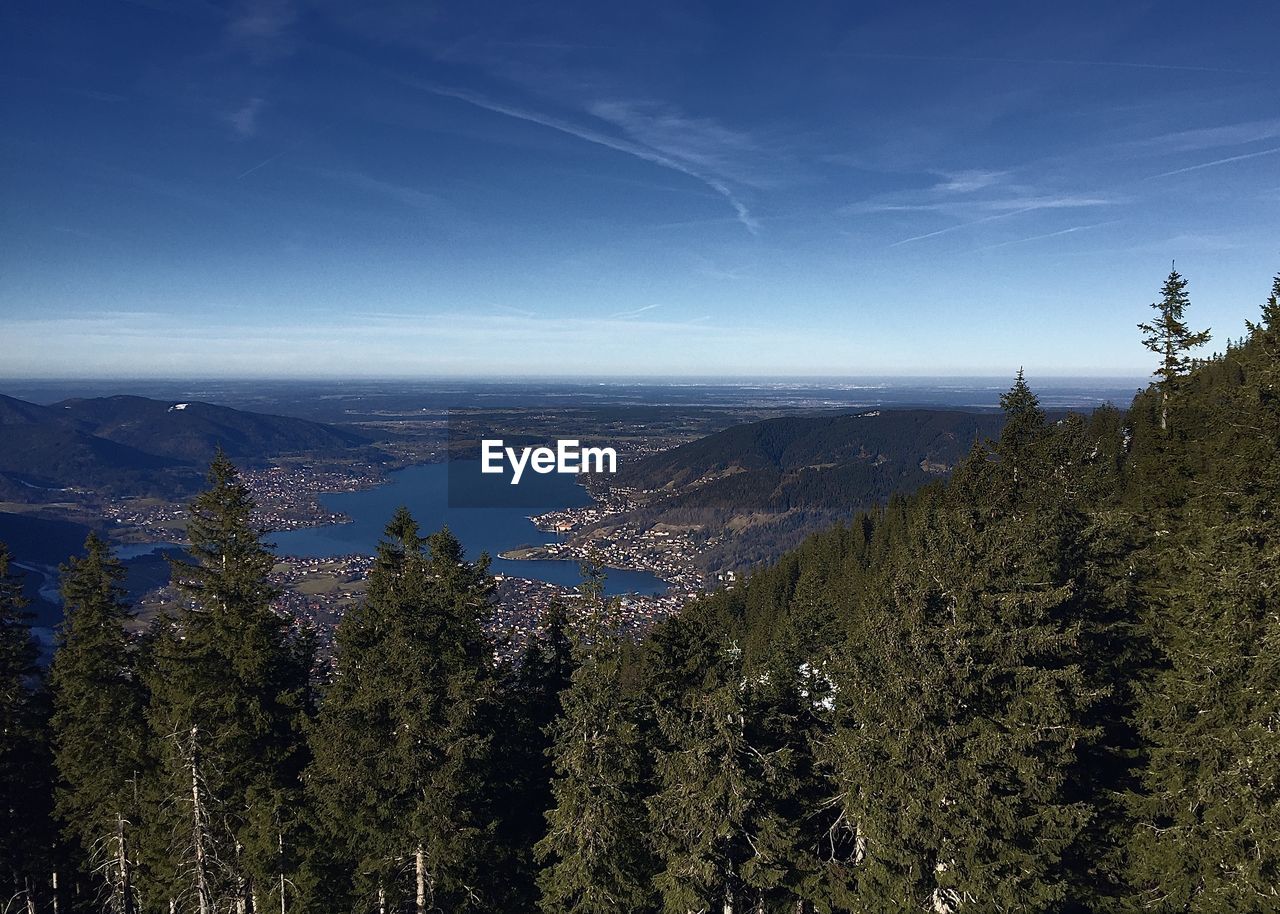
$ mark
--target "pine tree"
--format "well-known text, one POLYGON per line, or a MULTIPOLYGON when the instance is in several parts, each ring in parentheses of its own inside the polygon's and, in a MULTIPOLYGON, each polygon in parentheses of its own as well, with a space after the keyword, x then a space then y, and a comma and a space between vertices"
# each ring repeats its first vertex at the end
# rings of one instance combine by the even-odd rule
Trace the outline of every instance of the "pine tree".
POLYGON ((548 607, 537 630, 532 632, 516 667, 507 674, 495 752, 498 758, 494 787, 498 794, 497 807, 503 811, 499 836, 511 859, 508 875, 503 881, 509 890, 504 906, 509 910, 532 910, 536 905, 536 865, 532 849, 547 831, 545 813, 552 805, 551 785, 553 776, 550 754, 553 724, 561 712, 561 693, 569 686, 573 669, 572 643, 568 610, 564 602, 557 599, 548 607))
POLYGON ((6 545, 0 542, 0 881, 0 903, 16 911, 20 902, 29 913, 45 903, 47 881, 52 869, 52 835, 50 825, 51 786, 47 736, 47 701, 36 648, 20 580, 10 572, 10 554, 6 545))
POLYGON ((721 906, 730 914, 740 902, 745 907, 741 870, 752 857, 753 817, 762 800, 763 785, 756 780, 756 760, 748 743, 746 713, 742 697, 741 651, 734 645, 729 650, 715 688, 691 692, 674 706, 659 706, 654 709, 662 742, 656 760, 657 791, 648 801, 656 850, 663 868, 654 881, 666 911, 681 914, 691 911, 708 911, 721 906))
POLYGON ((490 872, 492 813, 484 785, 490 763, 495 685, 491 648, 481 627, 490 610, 491 591, 486 560, 468 563, 457 540, 446 529, 423 540, 409 512, 399 509, 380 544, 365 603, 345 616, 338 629, 336 675, 323 703, 313 738, 314 760, 306 778, 326 835, 338 850, 337 866, 346 868, 357 905, 397 909, 411 903, 418 914, 431 910, 459 911, 483 904, 487 886, 502 880, 503 874, 490 872))
POLYGON ((802 736, 797 736, 796 683, 780 668, 757 674, 744 673, 740 648, 730 643, 710 674, 707 688, 692 690, 674 705, 654 707, 659 737, 655 770, 657 791, 648 799, 655 849, 663 868, 654 881, 667 911, 677 914, 692 911, 772 910, 777 904, 799 902, 815 886, 800 887, 820 867, 804 841, 804 828, 818 810, 803 808, 802 736))
POLYGON ((1167 430, 1170 401, 1191 364, 1191 359, 1186 353, 1210 340, 1210 330, 1191 331, 1185 320, 1185 312, 1191 301, 1186 291, 1187 281, 1173 268, 1170 273, 1161 289, 1161 300, 1150 305, 1159 315, 1152 323, 1139 323, 1137 328, 1144 333, 1143 343, 1147 348, 1161 357, 1162 361, 1154 374, 1160 379, 1158 383, 1161 395, 1161 430, 1167 430))
POLYGON ((1023 370, 1019 367, 1014 384, 1010 390, 1000 396, 1000 405, 1005 414, 1006 420, 1000 439, 995 448, 996 455, 1009 463, 1008 471, 1004 476, 1013 488, 1015 500, 1019 489, 1023 486, 1028 476, 1033 476, 1044 469, 1033 466, 1033 462, 1038 452, 1034 445, 1043 432, 1046 418, 1038 399, 1025 380, 1023 370))
POLYGON ((105 909, 116 914, 133 914, 138 908, 136 884, 139 779, 147 766, 145 709, 146 698, 138 670, 139 652, 131 646, 124 627, 129 615, 122 586, 125 570, 100 537, 91 533, 85 543, 85 555, 63 566, 61 586, 64 618, 50 672, 53 700, 54 759, 61 779, 57 797, 57 813, 68 836, 78 843, 104 896, 105 909))
POLYGON ((652 871, 644 839, 644 753, 634 700, 622 688, 622 642, 616 604, 603 598, 603 575, 598 567, 587 567, 584 587, 585 621, 573 640, 577 666, 570 685, 562 696, 563 714, 554 726, 552 807, 547 814, 548 832, 536 847, 543 868, 538 878, 541 910, 547 914, 605 914, 643 909, 650 900, 652 871))
POLYGON ((306 757, 301 732, 308 705, 309 642, 290 637, 288 623, 270 608, 276 592, 267 578, 274 561, 252 519, 253 503, 234 466, 221 452, 210 465, 209 489, 192 502, 187 530, 191 562, 174 562, 173 577, 187 601, 174 621, 163 625, 155 640, 154 663, 149 673, 151 700, 148 711, 160 771, 151 786, 152 814, 159 830, 150 848, 156 893, 179 898, 193 895, 201 913, 228 903, 241 913, 270 897, 279 885, 280 846, 290 838, 282 832, 299 800, 298 776, 306 757))

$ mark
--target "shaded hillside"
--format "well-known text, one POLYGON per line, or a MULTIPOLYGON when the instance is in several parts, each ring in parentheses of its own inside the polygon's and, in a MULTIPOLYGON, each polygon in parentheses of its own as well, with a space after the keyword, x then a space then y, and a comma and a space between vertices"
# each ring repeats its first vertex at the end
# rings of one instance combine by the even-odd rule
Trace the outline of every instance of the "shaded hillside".
POLYGON ((737 426, 622 468, 614 484, 656 493, 622 520, 632 525, 698 528, 708 536, 728 532, 727 541, 709 550, 703 560, 710 571, 738 568, 775 557, 815 530, 847 518, 852 512, 882 503, 895 494, 909 492, 948 473, 970 451, 975 442, 998 435, 1004 418, 998 414, 932 410, 875 411, 851 415, 778 418, 737 426))
POLYGON ((65 415, 96 436, 150 453, 190 462, 205 462, 219 447, 235 460, 254 460, 290 453, 339 451, 368 444, 370 439, 361 433, 307 420, 243 411, 201 402, 178 403, 133 396, 117 396, 101 398, 66 400, 49 408, 65 415))
POLYGON ((104 488, 129 487, 149 492, 156 472, 181 467, 181 461, 97 436, 84 428, 83 424, 53 408, 44 407, 0 395, 0 496, 8 500, 25 501, 48 494, 48 490, 71 487, 104 488))
POLYGON ((304 420, 253 413, 197 402, 179 403, 129 396, 69 400, 46 407, 0 395, 0 499, 25 502, 49 500, 52 490, 79 488, 114 494, 173 496, 191 493, 198 485, 210 455, 220 448, 247 465, 288 455, 347 456, 353 449, 370 445, 364 434, 304 420))
POLYGON ((619 477, 621 484, 653 489, 687 485, 713 474, 752 471, 793 473, 855 463, 935 464, 954 465, 977 439, 997 434, 1004 419, 997 413, 973 413, 943 410, 872 410, 851 415, 778 418, 737 426, 648 458, 624 470, 619 477))

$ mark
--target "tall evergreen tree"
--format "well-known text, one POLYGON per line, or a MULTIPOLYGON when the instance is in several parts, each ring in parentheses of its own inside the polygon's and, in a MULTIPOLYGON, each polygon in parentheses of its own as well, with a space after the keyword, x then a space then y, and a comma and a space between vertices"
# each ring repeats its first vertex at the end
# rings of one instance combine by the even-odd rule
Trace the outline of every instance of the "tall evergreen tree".
POLYGON ((1010 390, 1000 396, 1000 405, 1007 419, 995 449, 996 455, 1008 462, 1008 471, 1004 476, 1013 488, 1016 502, 1017 490, 1024 485, 1027 477, 1043 471, 1043 467, 1038 468, 1031 463, 1040 452, 1034 445, 1043 432, 1046 417, 1037 397, 1025 381, 1023 370, 1019 367, 1014 384, 1010 390))
POLYGON ((561 694, 569 685, 573 670, 572 644, 568 607, 558 599, 548 607, 537 630, 532 632, 516 667, 508 673, 496 744, 497 764, 494 787, 499 796, 498 808, 503 810, 499 835, 511 858, 510 871, 504 882, 511 892, 505 906, 510 910, 532 910, 536 905, 536 865, 533 848, 546 832, 546 810, 552 806, 551 784, 554 775, 550 755, 553 726, 561 711, 561 694))
POLYGON ((757 758, 748 742, 746 711, 742 698, 741 650, 733 646, 722 664, 726 669, 711 689, 692 691, 673 706, 654 707, 661 741, 656 764, 657 792, 648 799, 655 847, 663 868, 654 881, 666 911, 678 914, 721 907, 730 914, 738 902, 745 906, 742 877, 743 866, 752 860, 754 817, 761 804, 764 785, 758 779, 757 758))
POLYGON ((554 805, 547 814, 548 832, 536 847, 543 867, 538 880, 541 910, 547 914, 604 914, 645 909, 651 897, 652 867, 644 839, 644 754, 635 700, 622 687, 622 640, 616 603, 604 598, 603 575, 598 567, 587 567, 583 591, 585 620, 573 639, 577 668, 562 698, 563 714, 555 725, 552 755, 555 774, 552 790, 554 805))
POLYGON ((1151 305, 1158 315, 1152 322, 1139 323, 1137 328, 1144 333, 1143 343, 1146 347, 1161 357, 1161 365, 1155 370, 1161 395, 1161 430, 1167 430, 1170 400, 1174 396, 1180 379, 1184 377, 1191 363, 1187 352, 1208 342, 1210 338, 1210 330, 1191 331, 1185 319, 1185 312, 1191 301, 1186 291, 1187 281, 1173 268, 1161 288, 1161 299, 1151 305))
POLYGON ((51 773, 47 737, 47 697, 38 661, 38 648, 34 641, 20 579, 11 573, 8 547, 0 542, 0 881, 0 905, 16 911, 20 902, 30 913, 46 903, 48 882, 51 871, 52 831, 50 827, 51 773))
POLYGON ((290 636, 288 623, 270 608, 276 592, 267 577, 274 561, 252 519, 253 502, 234 465, 220 452, 209 468, 209 489, 192 502, 187 530, 191 562, 174 562, 172 575, 187 602, 157 636, 149 685, 151 697, 148 713, 160 766, 152 787, 158 843, 151 844, 155 893, 174 898, 192 897, 201 914, 227 903, 242 913, 267 901, 280 887, 280 847, 292 839, 286 834, 299 800, 298 776, 305 759, 302 731, 308 704, 309 642, 290 636))
POLYGON ((139 780, 147 766, 145 708, 146 698, 139 674, 139 652, 131 646, 124 626, 129 617, 122 582, 126 571, 101 538, 91 533, 85 543, 85 554, 63 566, 61 584, 64 618, 50 672, 52 690, 54 759, 61 779, 57 795, 57 813, 66 834, 77 842, 103 895, 104 909, 117 914, 133 914, 139 909, 136 885, 139 780))
POLYGON ((1268 333, 1280 333, 1280 273, 1274 278, 1270 295, 1262 307, 1261 324, 1256 324, 1246 321, 1249 331, 1256 336, 1268 333))
POLYGON ((423 540, 410 514, 402 507, 391 521, 378 551, 365 602, 343 619, 338 631, 336 675, 321 709, 313 740, 315 759, 306 777, 324 830, 338 851, 338 865, 347 868, 357 907, 366 910, 462 911, 484 906, 488 888, 505 876, 491 871, 492 810, 484 787, 490 764, 495 690, 492 651, 481 626, 492 606, 486 558, 468 563, 457 540, 446 529, 423 540))
POLYGON ((798 732, 797 683, 781 668, 748 675, 742 668, 742 652, 733 643, 724 649, 704 688, 692 690, 674 704, 654 707, 658 728, 655 793, 648 800, 653 841, 662 869, 654 880, 666 911, 678 914, 695 911, 773 910, 783 904, 791 911, 817 888, 807 884, 821 866, 805 840, 805 830, 819 815, 813 798, 804 796, 804 781, 812 774, 801 765, 805 736, 798 732))

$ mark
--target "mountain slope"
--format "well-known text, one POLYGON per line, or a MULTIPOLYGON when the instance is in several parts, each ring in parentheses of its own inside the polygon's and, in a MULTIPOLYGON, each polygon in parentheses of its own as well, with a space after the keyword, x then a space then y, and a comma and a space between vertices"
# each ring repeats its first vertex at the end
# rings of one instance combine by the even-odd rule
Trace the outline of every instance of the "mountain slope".
POLYGON ((976 441, 998 435, 1004 419, 1000 414, 933 410, 876 411, 849 415, 776 418, 737 426, 623 467, 610 483, 638 490, 639 507, 620 518, 611 518, 596 530, 628 526, 648 529, 660 525, 693 530, 707 537, 720 536, 722 541, 703 555, 706 570, 720 571, 770 560, 811 533, 898 494, 910 492, 948 473, 970 450, 976 441))
POLYGON ((77 486, 91 488, 133 485, 145 489, 148 477, 155 472, 180 466, 180 461, 93 435, 71 417, 60 414, 57 410, 0 395, 0 495, 22 501, 42 489, 56 489, 77 486))
POLYGON ((290 455, 345 456, 371 442, 361 433, 305 420, 249 412, 197 402, 179 403, 127 396, 67 400, 47 407, 0 395, 0 499, 24 502, 47 500, 53 490, 80 488, 111 494, 181 496, 197 489, 205 465, 220 447, 236 461, 249 464, 290 455))
POLYGON ((861 462, 951 466, 964 455, 975 440, 998 434, 1003 420, 999 414, 931 410, 873 411, 850 415, 776 418, 734 427, 653 456, 625 469, 619 476, 621 483, 646 488, 677 487, 717 473, 738 472, 795 472, 861 462))
POLYGON ((117 396, 100 398, 66 400, 51 407, 96 436, 154 454, 194 463, 205 462, 219 446, 234 460, 253 460, 293 453, 342 450, 368 444, 370 440, 362 434, 307 420, 248 412, 201 402, 170 402, 134 396, 117 396))

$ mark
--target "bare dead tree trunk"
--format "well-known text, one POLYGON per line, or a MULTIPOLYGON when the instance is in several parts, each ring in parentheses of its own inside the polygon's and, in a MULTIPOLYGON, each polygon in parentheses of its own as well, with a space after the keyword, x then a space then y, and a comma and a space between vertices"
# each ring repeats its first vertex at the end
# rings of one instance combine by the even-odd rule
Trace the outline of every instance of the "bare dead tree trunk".
POLYGON ((53 870, 51 874, 51 906, 52 914, 59 914, 59 882, 57 870, 53 870))
POLYGON ((286 914, 286 879, 284 871, 284 853, 283 836, 282 832, 278 832, 279 865, 280 869, 278 875, 280 899, 280 910, 281 914, 286 914))
POLYGON ((114 898, 112 908, 122 914, 135 914, 135 902, 133 897, 132 876, 128 858, 128 848, 124 816, 118 810, 116 818, 116 833, 114 837, 116 848, 116 854, 111 867, 114 871, 112 882, 115 883, 113 891, 114 898))
POLYGON ((426 914, 427 897, 426 860, 423 845, 419 843, 415 851, 415 864, 416 898, 415 908, 416 914, 426 914))
POLYGON ((377 892, 378 906, 378 914, 387 914, 386 895, 384 886, 380 883, 379 884, 377 892))
MULTIPOLYGON (((198 752, 198 727, 193 725, 191 729, 190 767, 192 798, 193 844, 196 882, 199 910, 199 914, 211 914, 211 900, 207 869, 208 868, 207 849, 205 845, 203 800, 201 794, 198 752)), ((171 899, 171 911, 174 906, 171 899)))
POLYGON ((726 884, 725 895, 723 905, 723 914, 734 914, 734 899, 732 887, 726 884))
POLYGON ((247 881, 243 875, 241 855, 243 847, 237 839, 235 846, 236 887, 235 906, 236 914, 248 914, 249 908, 248 902, 249 892, 247 881))

